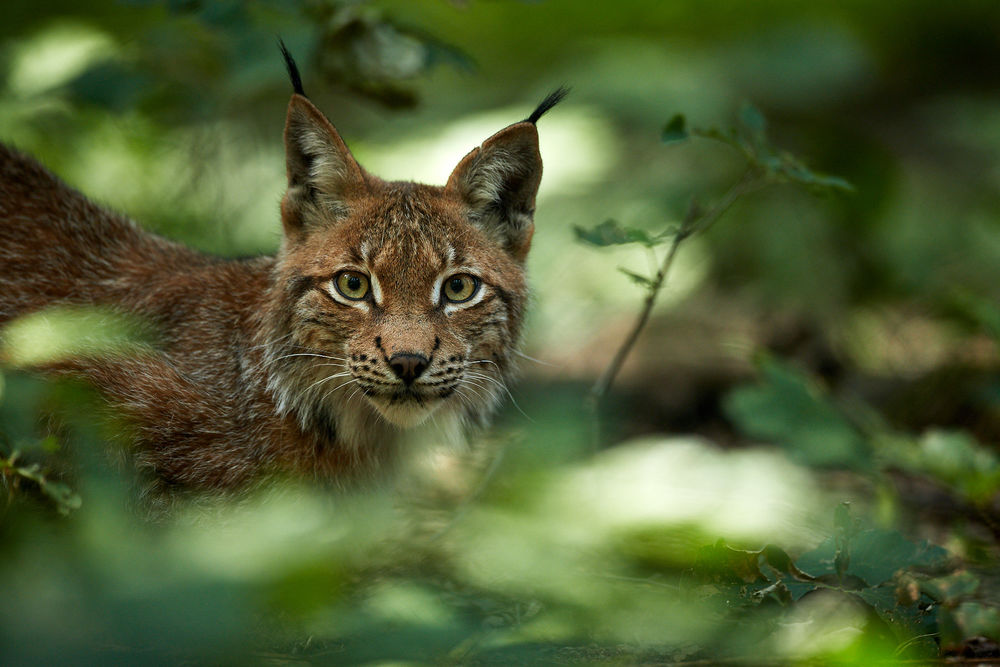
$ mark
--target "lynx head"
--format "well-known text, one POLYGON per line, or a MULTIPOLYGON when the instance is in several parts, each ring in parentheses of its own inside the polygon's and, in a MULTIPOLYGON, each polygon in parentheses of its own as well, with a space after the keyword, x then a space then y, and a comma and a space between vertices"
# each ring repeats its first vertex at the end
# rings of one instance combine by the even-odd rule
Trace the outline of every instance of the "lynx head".
POLYGON ((285 129, 287 188, 281 207, 284 238, 275 271, 271 334, 268 350, 272 368, 271 386, 282 410, 294 412, 305 428, 322 422, 342 431, 351 420, 381 420, 400 427, 413 426, 439 410, 479 421, 491 412, 503 391, 519 336, 526 297, 524 263, 532 238, 534 205, 542 171, 535 120, 563 97, 564 90, 551 95, 528 119, 501 130, 462 158, 443 188, 408 182, 386 182, 368 173, 358 164, 331 123, 302 93, 299 85, 289 104, 285 129))

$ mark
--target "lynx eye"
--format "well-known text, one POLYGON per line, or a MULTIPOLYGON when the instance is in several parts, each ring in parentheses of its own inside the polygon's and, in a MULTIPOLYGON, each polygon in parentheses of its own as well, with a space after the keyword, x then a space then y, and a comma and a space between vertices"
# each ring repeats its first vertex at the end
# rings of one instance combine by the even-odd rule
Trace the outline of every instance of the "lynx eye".
POLYGON ((450 277, 445 280, 442 287, 442 294, 447 301, 453 303, 461 303, 469 301, 478 291, 480 286, 480 282, 478 278, 467 274, 458 274, 450 277))
POLYGON ((341 295, 350 300, 362 300, 367 296, 370 290, 370 284, 367 276, 357 271, 342 271, 335 276, 333 281, 337 290, 341 295))

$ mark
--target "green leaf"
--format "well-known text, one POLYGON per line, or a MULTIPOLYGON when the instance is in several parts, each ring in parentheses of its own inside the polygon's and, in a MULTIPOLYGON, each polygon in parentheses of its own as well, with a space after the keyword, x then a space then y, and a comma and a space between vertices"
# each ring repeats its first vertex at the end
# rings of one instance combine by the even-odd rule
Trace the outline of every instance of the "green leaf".
POLYGON ((150 329, 138 318, 101 307, 83 307, 56 306, 22 316, 5 325, 0 346, 0 359, 13 366, 30 366, 62 360, 74 356, 90 355, 97 356, 136 350, 152 340, 150 329))
POLYGON ((854 188, 849 182, 841 178, 816 172, 809 169, 800 161, 789 153, 782 153, 778 155, 769 154, 766 158, 761 159, 760 164, 777 179, 801 185, 816 193, 823 193, 835 190, 846 192, 853 192, 854 188))
POLYGON ((643 526, 623 532, 617 539, 617 550, 631 561, 643 567, 658 570, 674 570, 678 571, 688 569, 697 559, 705 544, 712 539, 699 524, 682 524, 678 525, 659 526, 655 525, 643 526))
POLYGON ((740 430, 749 436, 777 443, 789 451, 793 457, 805 464, 820 467, 832 467, 859 470, 871 470, 873 464, 871 446, 829 400, 820 387, 808 377, 790 366, 768 358, 760 363, 761 381, 758 385, 736 389, 727 396, 724 403, 725 412, 740 430))
POLYGON ((628 277, 634 282, 643 288, 650 289, 654 286, 654 281, 647 277, 633 272, 622 267, 618 267, 619 271, 628 277))
POLYGON ((880 455, 888 464, 912 473, 925 475, 949 487, 952 491, 975 505, 986 503, 1000 491, 1000 457, 990 448, 978 442, 970 435, 961 431, 934 430, 927 431, 919 440, 907 437, 882 437, 879 444, 880 455))
MULTIPOLYGON (((768 576, 761 568, 763 562, 775 571, 787 575, 798 582, 812 582, 814 577, 798 568, 789 555, 781 548, 773 544, 765 545, 761 550, 740 550, 727 545, 724 540, 719 540, 713 545, 704 547, 698 552, 697 569, 704 574, 709 574, 715 581, 741 581, 747 583, 773 581, 773 577, 768 576)), ((783 592, 787 594, 788 589, 783 587, 783 592)))
POLYGON ((699 550, 696 567, 697 571, 707 576, 714 581, 727 582, 741 582, 748 583, 769 581, 761 571, 759 562, 761 552, 736 549, 727 545, 724 540, 719 539, 714 545, 706 546, 699 550))
MULTIPOLYGON (((861 578, 870 587, 877 586, 889 580, 895 572, 915 567, 936 567, 944 563, 948 556, 948 551, 925 541, 919 544, 910 541, 897 531, 871 529, 858 532, 851 540, 851 557, 845 573, 861 578)), ((796 560, 798 567, 814 575, 836 575, 835 559, 837 550, 836 539, 831 536, 816 548, 796 560)))
POLYGON ((783 549, 772 544, 768 544, 759 552, 769 566, 780 572, 787 574, 801 581, 812 581, 814 577, 798 568, 789 555, 783 549))
POLYGON ((664 234, 654 236, 641 229, 623 227, 614 220, 608 220, 590 229, 579 226, 574 226, 574 231, 578 239, 596 246, 602 247, 625 244, 638 243, 647 247, 654 247, 662 243, 665 236, 664 234))
POLYGON ((683 141, 688 139, 690 135, 686 127, 686 120, 684 114, 675 114, 665 126, 661 134, 661 141, 665 143, 673 143, 683 141))

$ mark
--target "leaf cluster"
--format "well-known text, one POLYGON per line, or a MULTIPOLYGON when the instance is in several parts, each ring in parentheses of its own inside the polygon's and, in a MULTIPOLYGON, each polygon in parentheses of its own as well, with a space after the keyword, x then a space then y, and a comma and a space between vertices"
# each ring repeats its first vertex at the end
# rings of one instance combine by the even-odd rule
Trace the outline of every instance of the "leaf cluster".
POLYGON ((751 618, 763 615, 771 618, 770 632, 780 633, 781 624, 808 621, 818 631, 820 626, 818 614, 846 606, 855 617, 856 627, 869 654, 902 657, 931 657, 937 653, 937 644, 931 639, 937 632, 939 604, 945 597, 935 587, 937 580, 925 573, 944 573, 950 556, 943 548, 926 543, 912 543, 898 532, 873 528, 860 530, 843 504, 836 511, 835 534, 794 560, 781 547, 771 544, 757 550, 736 549, 721 541, 702 549, 696 568, 698 575, 711 584, 712 595, 726 599, 734 618, 751 618), (762 614, 766 608, 779 608, 781 613, 762 614), (914 587, 915 580, 923 583, 914 587))
POLYGON ((853 186, 844 179, 809 169, 802 160, 791 153, 775 147, 768 139, 766 117, 754 106, 746 102, 741 108, 736 125, 724 130, 713 128, 704 129, 688 127, 684 114, 675 114, 661 131, 661 140, 668 144, 678 143, 696 137, 717 141, 732 147, 743 155, 751 169, 768 182, 798 184, 818 194, 834 192, 853 192, 853 186))
MULTIPOLYGON (((810 170, 802 161, 790 153, 777 148, 768 140, 766 119, 756 107, 746 104, 742 108, 736 125, 726 130, 689 128, 683 114, 675 114, 661 131, 661 139, 666 145, 687 141, 693 137, 714 140, 730 146, 742 155, 746 164, 745 174, 713 205, 705 208, 697 198, 692 198, 686 212, 679 222, 657 233, 652 233, 641 227, 625 226, 611 218, 590 228, 577 225, 573 228, 577 240, 598 247, 638 244, 652 252, 654 248, 669 242, 677 245, 687 237, 708 230, 739 198, 770 185, 787 183, 803 187, 816 194, 853 191, 853 187, 844 179, 810 170)), ((620 272, 653 295, 661 289, 663 276, 646 276, 621 267, 620 272)))

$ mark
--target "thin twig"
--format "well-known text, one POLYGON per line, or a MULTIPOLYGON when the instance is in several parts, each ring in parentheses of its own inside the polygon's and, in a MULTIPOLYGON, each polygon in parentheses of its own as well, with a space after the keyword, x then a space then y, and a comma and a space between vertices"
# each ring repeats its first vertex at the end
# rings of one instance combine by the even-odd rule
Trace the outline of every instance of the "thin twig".
POLYGON ((620 370, 647 323, 660 292, 664 286, 678 250, 683 241, 693 235, 707 230, 741 197, 766 184, 757 168, 750 168, 744 173, 743 177, 732 186, 714 206, 704 213, 693 203, 673 239, 660 267, 650 284, 641 310, 629 333, 600 377, 591 388, 588 401, 595 420, 595 437, 596 435, 600 403, 607 394, 620 370))

